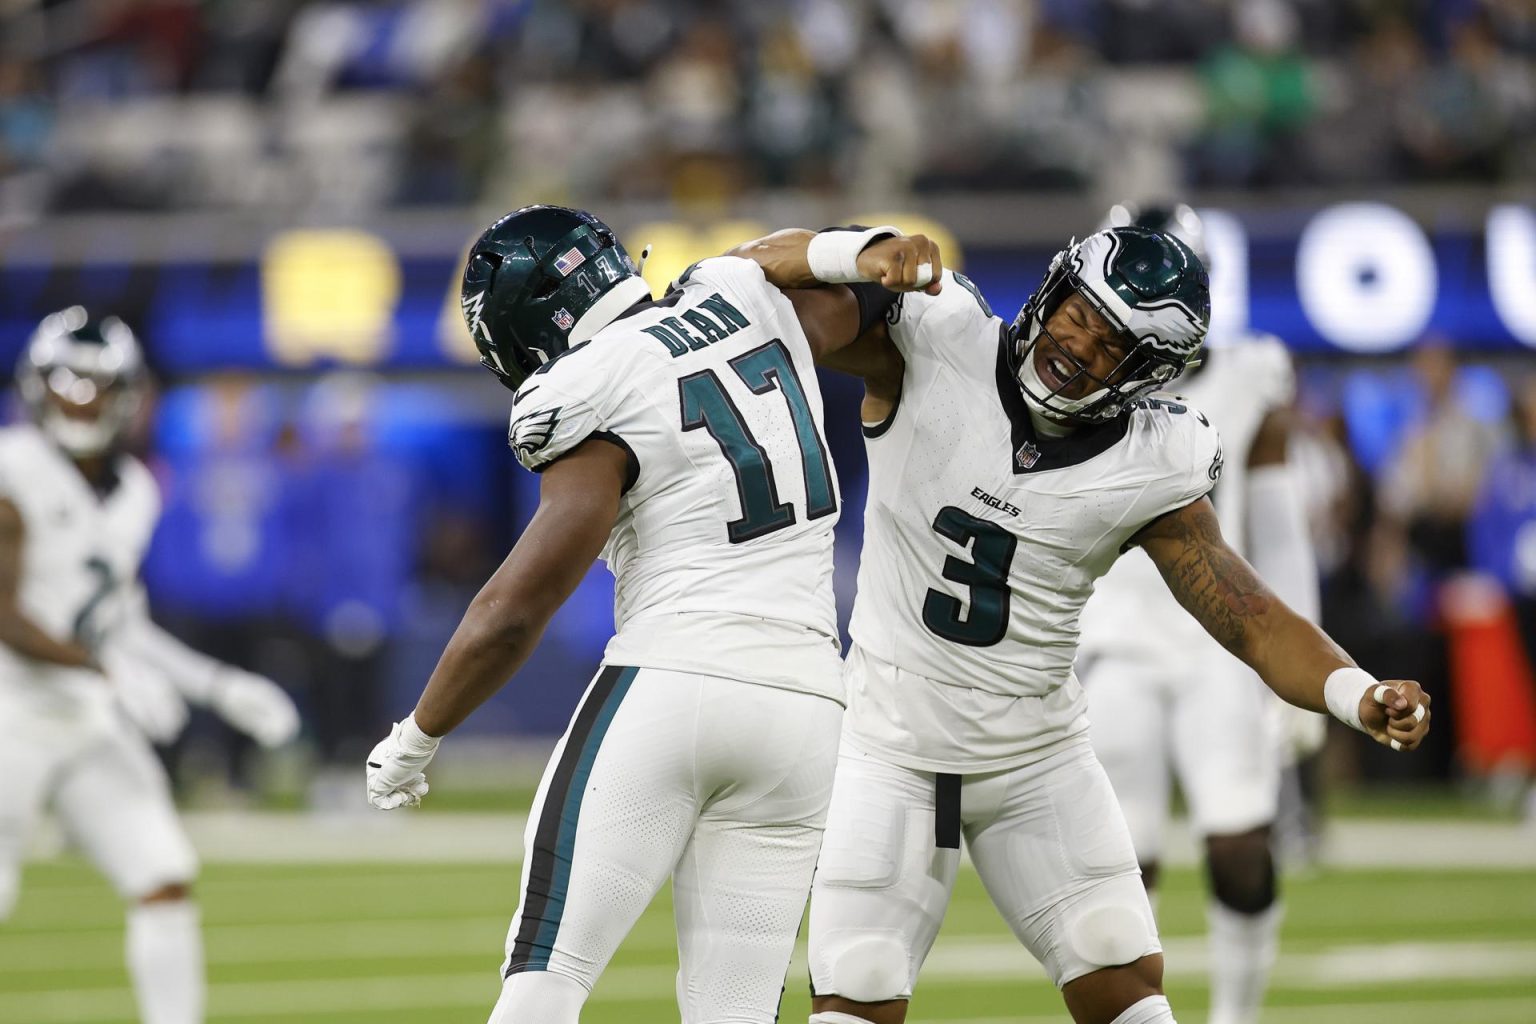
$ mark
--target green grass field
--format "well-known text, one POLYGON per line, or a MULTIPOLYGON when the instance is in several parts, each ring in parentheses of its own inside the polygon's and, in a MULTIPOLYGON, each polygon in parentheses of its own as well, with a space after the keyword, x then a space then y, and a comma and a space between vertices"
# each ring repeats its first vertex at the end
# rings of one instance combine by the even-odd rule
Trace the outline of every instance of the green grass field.
MULTIPOLYGON (((329 865, 210 865, 200 882, 211 983, 210 1021, 271 1021, 328 1024, 480 1024, 497 996, 495 971, 518 880, 515 865, 329 865)), ((1374 870, 1290 880, 1283 951, 1265 1020, 1279 1024, 1444 1024, 1531 1024, 1536 1021, 1536 873, 1525 871, 1426 872, 1374 870)), ((68 859, 30 866, 17 914, 0 931, 0 1022, 12 1024, 130 1024, 135 1020, 122 962, 122 914, 111 892, 81 861, 68 859)), ((914 1002, 911 1021, 977 1024, 1067 1020, 1054 990, 1002 926, 974 875, 966 871, 914 1002)), ((663 898, 642 919, 588 1003, 586 1024, 641 1024, 678 1020, 671 1000, 676 960, 670 908, 663 898)), ((1168 990, 1182 1024, 1205 1020, 1201 895, 1194 871, 1171 871, 1160 907, 1169 964, 1168 990)), ((803 950, 792 967, 780 1019, 803 1023, 808 1011, 803 950)))

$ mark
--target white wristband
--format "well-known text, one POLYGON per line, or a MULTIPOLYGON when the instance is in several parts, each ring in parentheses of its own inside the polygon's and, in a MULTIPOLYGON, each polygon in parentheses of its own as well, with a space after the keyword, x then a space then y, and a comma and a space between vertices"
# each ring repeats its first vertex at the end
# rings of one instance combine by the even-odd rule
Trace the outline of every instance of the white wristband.
POLYGON ((428 735, 419 728, 412 713, 399 723, 398 738, 402 752, 412 754, 432 754, 440 744, 441 738, 428 735))
POLYGON ((1325 681, 1324 694, 1326 705, 1334 717, 1358 731, 1365 731, 1360 718, 1360 705, 1364 696, 1380 684, 1378 680, 1369 673, 1356 667, 1343 667, 1332 672, 1325 681))
POLYGON ((857 269, 857 258, 862 251, 874 242, 890 237, 899 237, 901 233, 897 227, 887 225, 863 230, 832 230, 820 232, 811 239, 807 249, 807 261, 813 277, 820 282, 846 284, 869 280, 857 269))

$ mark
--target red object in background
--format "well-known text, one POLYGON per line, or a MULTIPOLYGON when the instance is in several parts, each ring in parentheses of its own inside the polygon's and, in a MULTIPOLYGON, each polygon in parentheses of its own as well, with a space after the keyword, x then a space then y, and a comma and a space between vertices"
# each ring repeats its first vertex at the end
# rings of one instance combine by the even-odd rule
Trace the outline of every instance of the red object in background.
POLYGON ((1466 768, 1476 774, 1536 768, 1536 679, 1511 606, 1498 584, 1486 576, 1467 575, 1447 583, 1441 591, 1441 610, 1449 646, 1450 671, 1458 756, 1466 768))

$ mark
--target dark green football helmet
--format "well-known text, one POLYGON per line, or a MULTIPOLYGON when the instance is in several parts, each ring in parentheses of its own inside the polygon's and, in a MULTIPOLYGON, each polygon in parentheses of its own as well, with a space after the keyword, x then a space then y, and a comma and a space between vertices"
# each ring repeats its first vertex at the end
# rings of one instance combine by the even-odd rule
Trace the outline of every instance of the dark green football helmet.
POLYGON ((552 205, 531 205, 504 216, 486 229, 471 249, 462 279, 461 308, 482 362, 506 387, 516 390, 528 376, 613 321, 629 307, 650 297, 650 290, 611 228, 588 212, 552 205))
POLYGON ((1174 237, 1188 245, 1210 273, 1211 262, 1207 245, 1204 221, 1192 207, 1182 202, 1145 204, 1127 201, 1118 203, 1111 208, 1100 225, 1100 230, 1116 227, 1138 227, 1174 237))
POLYGON ((1063 421, 1083 423, 1103 422, 1120 415, 1138 395, 1171 382, 1193 361, 1207 332, 1211 312, 1208 274, 1195 252, 1177 237, 1134 227, 1118 227, 1100 231, 1056 254, 1039 288, 1030 296, 1011 327, 1015 372, 1026 400, 1046 416, 1063 421), (1046 324, 1063 301, 1075 291, 1125 339, 1127 353, 1120 365, 1103 379, 1094 376, 1051 336, 1046 324), (1034 349, 1043 342, 1068 369, 1068 379, 1053 389, 1045 384, 1035 368, 1034 349), (1066 394, 1084 374, 1095 387, 1082 398, 1069 398, 1066 394))

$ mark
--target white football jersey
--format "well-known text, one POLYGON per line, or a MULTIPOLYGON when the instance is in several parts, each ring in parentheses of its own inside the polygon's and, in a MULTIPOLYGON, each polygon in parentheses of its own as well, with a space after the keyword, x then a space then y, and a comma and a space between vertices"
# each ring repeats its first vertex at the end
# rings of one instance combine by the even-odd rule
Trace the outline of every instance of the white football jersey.
POLYGON ((1199 412, 1182 403, 1149 399, 1118 419, 1056 440, 1037 437, 1009 363, 1006 331, 967 279, 947 273, 940 295, 908 294, 892 315, 890 332, 906 363, 900 400, 888 421, 865 430, 870 479, 858 589, 850 628, 858 658, 850 658, 848 737, 856 746, 905 766, 937 771, 986 772, 1032 761, 1085 728, 1083 692, 1072 673, 1080 612, 1095 584, 1138 530, 1155 517, 1194 501, 1215 486, 1222 463, 1217 433, 1199 412))
MULTIPOLYGON (((1230 460, 1211 495, 1227 544, 1247 556, 1247 456, 1263 420, 1274 410, 1287 407, 1294 398, 1295 380, 1291 361, 1282 341, 1270 335, 1253 334, 1207 351, 1204 365, 1174 383, 1178 392, 1202 411, 1219 431, 1230 460)), ((1128 552, 1100 582, 1083 616, 1083 657, 1117 654, 1157 660, 1160 665, 1179 664, 1195 653, 1242 667, 1178 604, 1148 556, 1140 549, 1128 552)))
MULTIPOLYGON (((114 487, 98 495, 73 462, 32 424, 21 424, 0 428, 0 494, 19 509, 25 530, 18 594, 20 609, 38 626, 56 639, 99 647, 131 611, 140 564, 159 517, 161 505, 158 485, 143 463, 126 454, 116 457, 114 487)), ((110 698, 110 687, 99 673, 34 661, 0 644, 0 690, 61 714, 105 704, 110 698)))
POLYGON ((608 663, 705 673, 842 698, 832 571, 833 529, 840 511, 836 477, 822 429, 822 405, 810 348, 789 301, 767 282, 757 263, 731 256, 705 260, 690 269, 667 297, 617 321, 531 376, 518 391, 508 438, 522 464, 537 472, 590 437, 606 438, 630 451, 632 479, 602 556, 616 578, 615 635, 604 654, 608 663))

